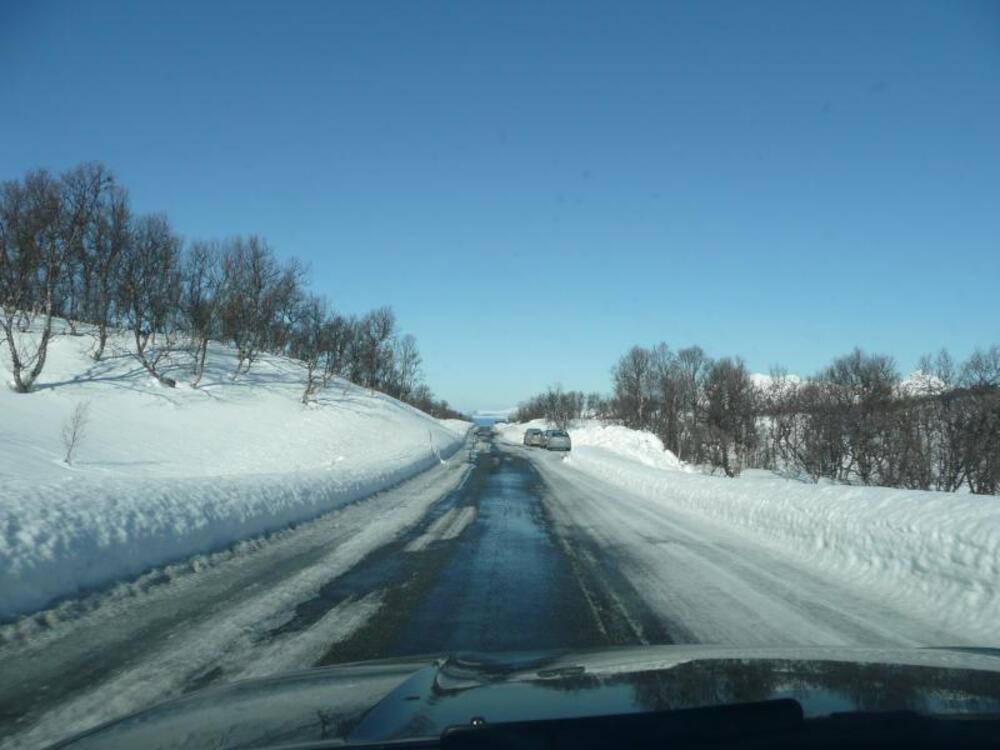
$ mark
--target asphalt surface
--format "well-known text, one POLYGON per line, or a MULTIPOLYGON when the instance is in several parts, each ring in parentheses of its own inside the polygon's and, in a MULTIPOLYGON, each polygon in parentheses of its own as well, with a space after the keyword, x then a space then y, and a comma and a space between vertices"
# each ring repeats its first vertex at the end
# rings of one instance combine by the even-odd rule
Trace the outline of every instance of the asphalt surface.
POLYGON ((372 658, 459 651, 521 651, 575 648, 640 642, 633 631, 605 627, 606 613, 616 605, 605 596, 606 590, 585 581, 565 542, 556 536, 546 510, 546 487, 530 458, 490 441, 479 441, 470 479, 435 509, 436 514, 463 511, 473 519, 456 539, 434 541, 421 551, 409 551, 414 534, 380 552, 331 585, 330 607, 347 592, 357 596, 391 581, 397 584, 379 613, 349 639, 333 645, 320 663, 328 664, 372 658))

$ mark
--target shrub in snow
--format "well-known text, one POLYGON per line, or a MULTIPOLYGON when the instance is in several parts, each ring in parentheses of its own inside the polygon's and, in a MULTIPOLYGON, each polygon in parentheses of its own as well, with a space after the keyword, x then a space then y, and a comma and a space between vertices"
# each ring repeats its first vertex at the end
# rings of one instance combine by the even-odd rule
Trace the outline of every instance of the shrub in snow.
POLYGON ((72 465, 73 457, 84 437, 89 420, 90 402, 86 401, 78 402, 64 424, 62 430, 62 438, 65 451, 65 456, 64 460, 66 464, 72 465))

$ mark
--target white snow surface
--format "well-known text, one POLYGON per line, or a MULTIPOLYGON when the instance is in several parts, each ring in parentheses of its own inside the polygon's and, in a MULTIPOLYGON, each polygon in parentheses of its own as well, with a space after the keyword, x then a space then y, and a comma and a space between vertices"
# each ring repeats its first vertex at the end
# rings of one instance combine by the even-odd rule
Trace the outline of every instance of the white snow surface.
MULTIPOLYGON (((596 420, 584 420, 566 430, 570 435, 573 451, 578 454, 582 451, 598 456, 606 454, 650 467, 668 470, 688 470, 671 451, 665 449, 661 440, 652 433, 634 430, 618 425, 604 424, 596 420)), ((515 444, 523 444, 524 431, 530 427, 546 430, 550 425, 544 420, 534 420, 525 424, 494 424, 494 430, 502 440, 515 444)))
POLYGON ((115 338, 105 359, 97 364, 89 358, 90 336, 60 336, 51 343, 47 365, 35 393, 18 394, 0 385, 0 619, 38 610, 54 601, 189 556, 221 549, 238 541, 298 523, 393 485, 445 459, 460 446, 469 423, 438 420, 394 399, 339 381, 321 392, 315 404, 300 403, 305 374, 298 361, 262 355, 249 373, 232 378, 236 359, 227 347, 212 345, 205 375, 198 389, 189 386, 189 357, 179 353, 169 373, 179 381, 176 389, 162 386, 126 354, 127 338, 115 338), (61 431, 70 413, 79 402, 90 402, 90 421, 73 466, 65 465, 61 431))
MULTIPOLYGON (((586 423, 570 431, 574 449, 561 462, 565 467, 621 487, 665 513, 691 514, 722 524, 773 549, 798 565, 871 593, 900 609, 940 624, 941 628, 983 645, 1000 646, 1000 501, 996 498, 960 494, 827 484, 818 485, 785 479, 763 471, 749 471, 736 480, 686 471, 672 454, 659 458, 660 443, 654 436, 622 428, 586 423)), ((504 440, 520 442, 526 425, 502 425, 497 428, 504 440)))

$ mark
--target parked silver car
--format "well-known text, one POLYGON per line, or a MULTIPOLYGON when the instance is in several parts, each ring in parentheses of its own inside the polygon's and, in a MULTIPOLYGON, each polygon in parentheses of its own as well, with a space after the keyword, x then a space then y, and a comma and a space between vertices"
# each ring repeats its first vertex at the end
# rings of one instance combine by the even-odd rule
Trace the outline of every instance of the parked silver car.
POLYGON ((537 446, 541 447, 545 446, 543 432, 540 428, 527 428, 524 434, 523 442, 525 446, 537 446))
POLYGON ((549 450, 556 450, 571 451, 571 442, 570 437, 567 432, 560 430, 549 430, 544 433, 545 447, 549 450))

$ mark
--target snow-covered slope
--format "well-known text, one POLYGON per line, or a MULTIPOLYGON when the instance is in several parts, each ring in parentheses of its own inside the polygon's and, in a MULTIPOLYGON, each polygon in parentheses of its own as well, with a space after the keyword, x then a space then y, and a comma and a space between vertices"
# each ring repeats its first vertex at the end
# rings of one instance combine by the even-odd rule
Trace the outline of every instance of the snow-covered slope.
MULTIPOLYGON (((735 480, 679 470, 675 457, 657 458, 658 441, 654 436, 621 428, 587 425, 570 431, 575 449, 563 459, 563 466, 627 489, 664 513, 696 514, 748 535, 799 564, 872 592, 902 609, 929 615, 932 620, 983 645, 1000 646, 1000 503, 990 498, 959 494, 826 484, 818 485, 783 479, 766 472, 750 471, 735 480)), ((503 439, 520 443, 525 425, 500 426, 503 439)))
POLYGON ((175 390, 161 386, 125 353, 126 339, 116 340, 118 350, 98 364, 88 358, 89 337, 62 336, 53 342, 38 391, 24 395, 0 386, 0 619, 35 610, 58 598, 194 554, 220 549, 241 539, 302 521, 406 479, 456 451, 469 424, 436 420, 396 400, 339 381, 321 393, 316 403, 302 406, 303 372, 298 362, 264 355, 248 374, 233 379, 234 357, 226 347, 213 346, 200 388, 187 386, 186 356, 179 356, 171 373, 180 382, 175 390), (80 402, 91 404, 86 434, 72 466, 63 463, 62 426, 80 402))

